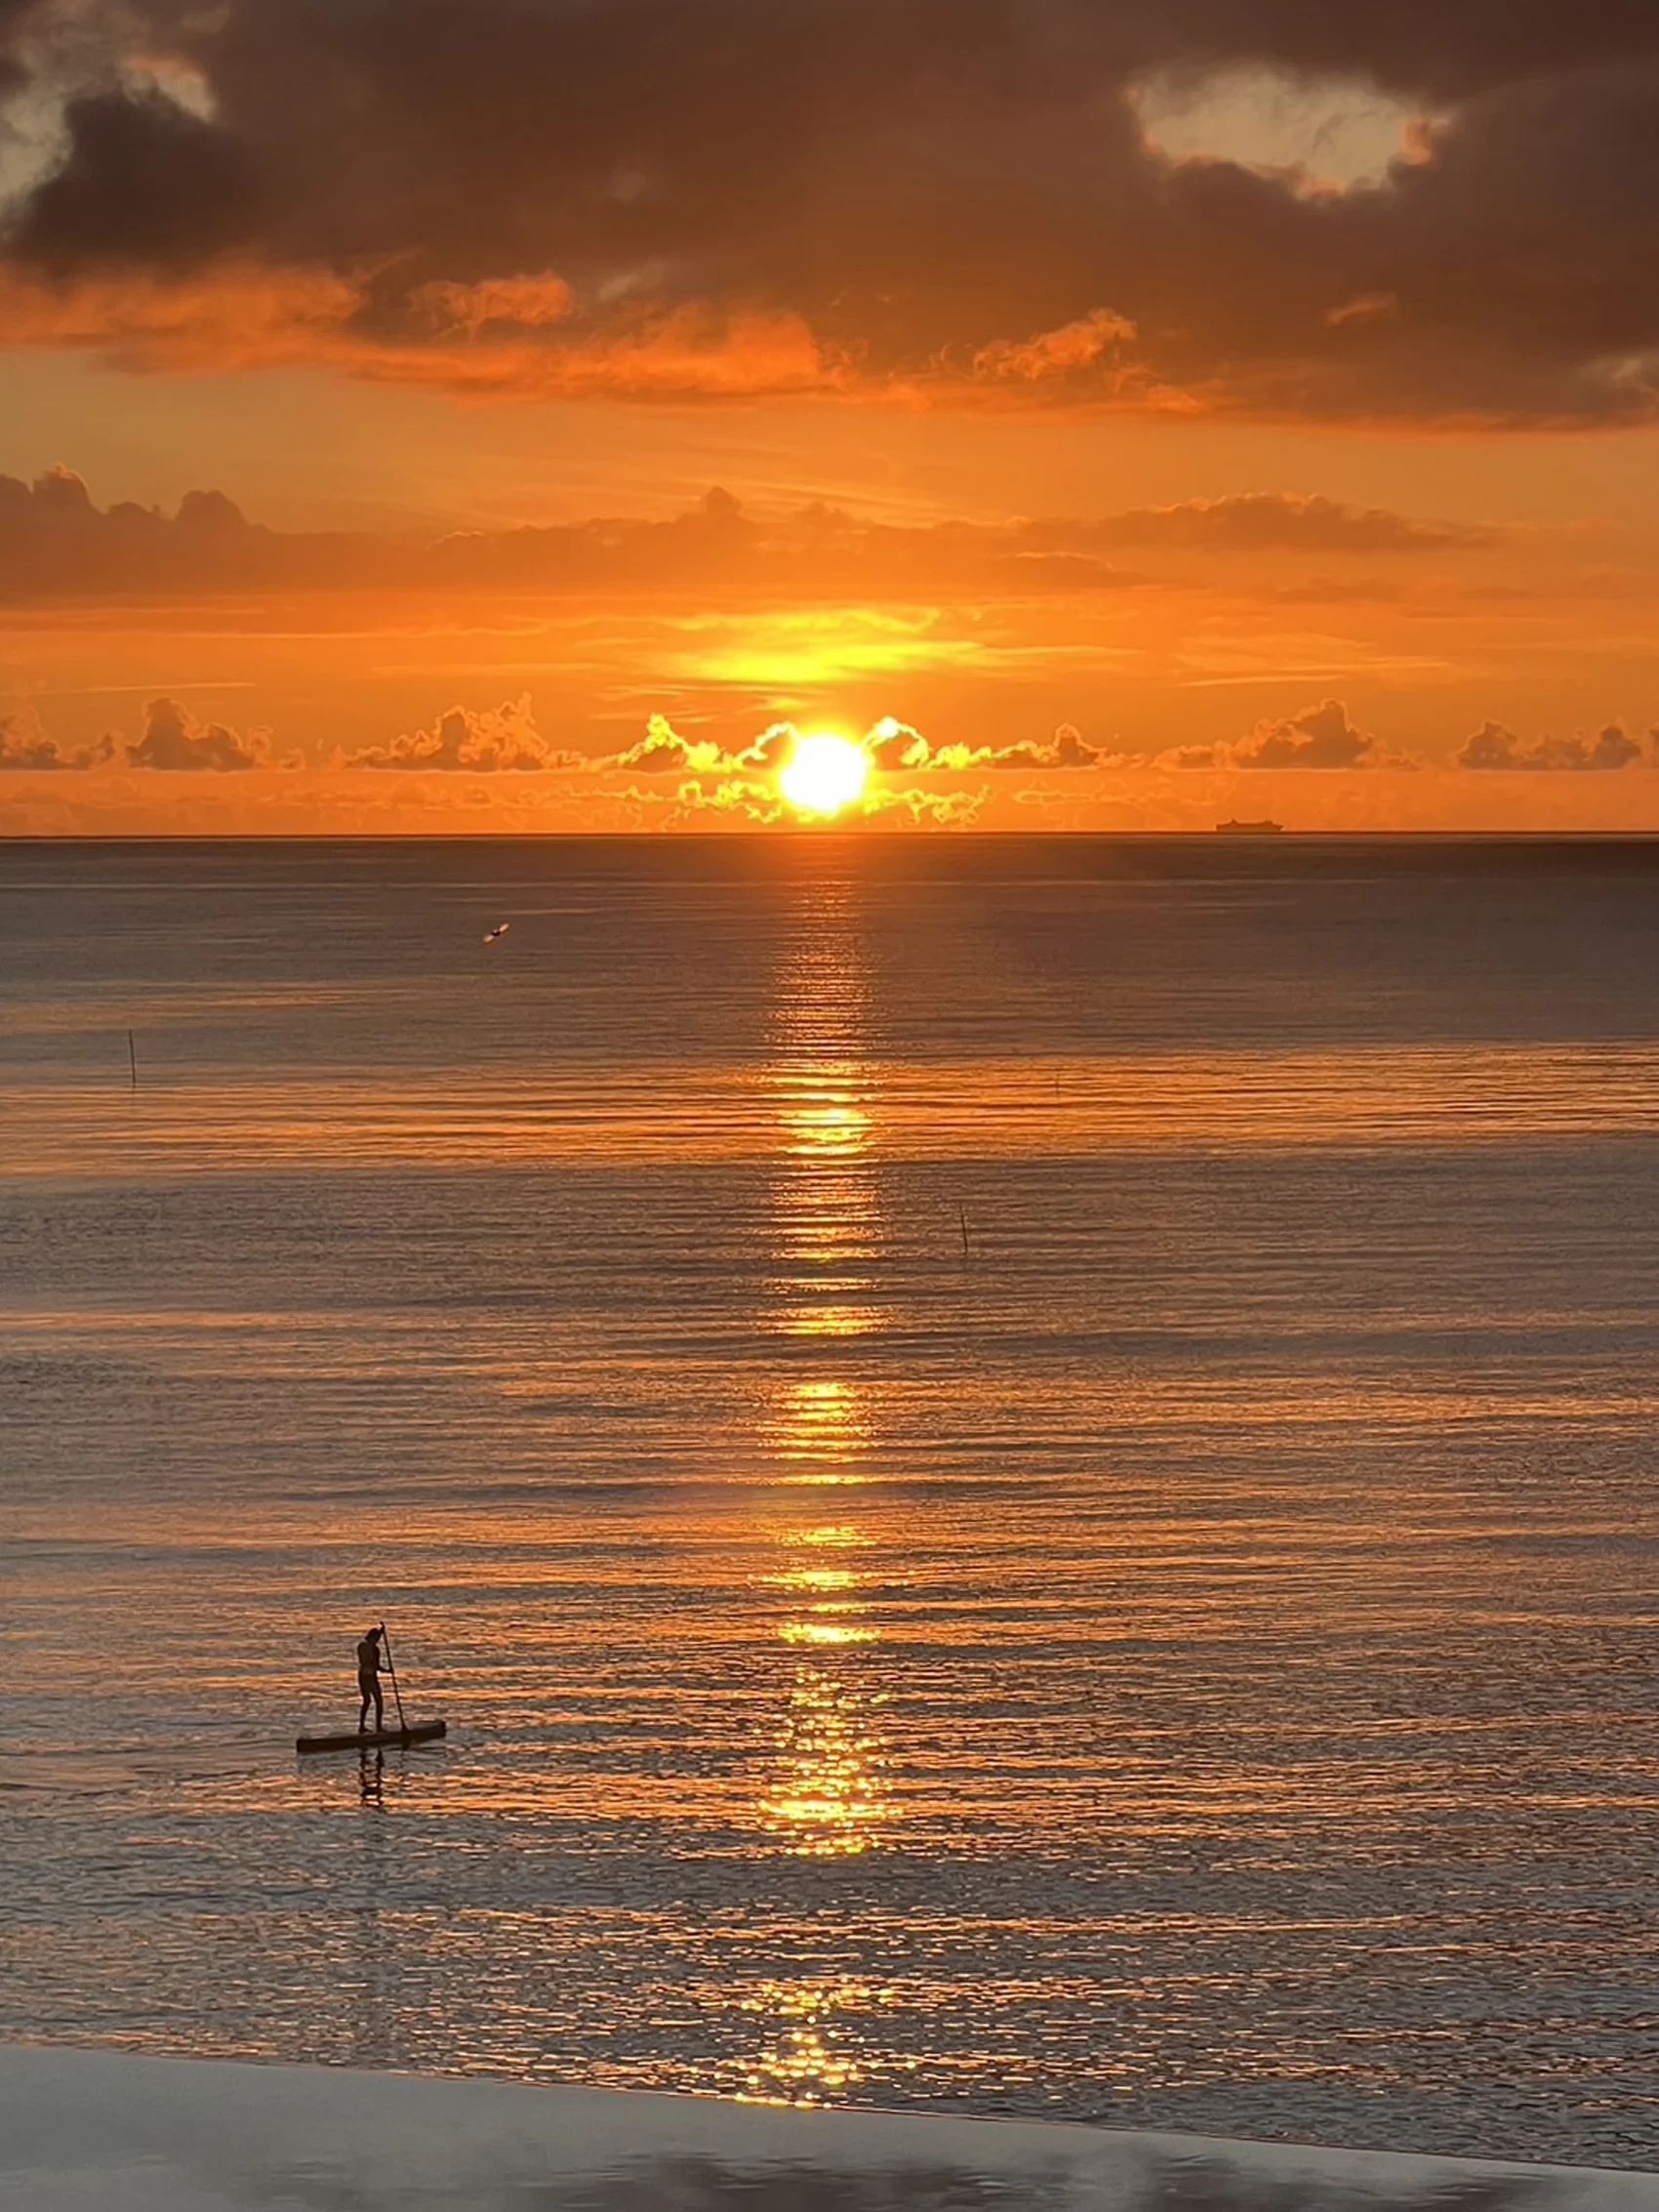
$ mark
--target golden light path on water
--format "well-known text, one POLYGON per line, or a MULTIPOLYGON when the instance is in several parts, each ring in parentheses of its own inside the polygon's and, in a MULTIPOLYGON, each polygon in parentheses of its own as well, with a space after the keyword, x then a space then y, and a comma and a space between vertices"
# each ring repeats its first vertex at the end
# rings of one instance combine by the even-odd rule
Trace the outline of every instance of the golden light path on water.
MULTIPOLYGON (((818 901, 804 913, 779 963, 775 1059, 768 1073, 778 1140, 774 1200, 776 1310, 764 1318, 809 1371, 780 1384, 763 1436, 774 1465, 763 1502, 779 1562, 764 1581, 781 1601, 776 1635, 796 1657, 761 1821, 789 1854, 824 1859, 856 1857, 868 1851, 893 1817, 880 1714, 884 1694, 851 1665, 881 1639, 872 1598, 874 1539, 861 1506, 873 1421, 865 1390, 844 1372, 843 1347, 872 1326, 870 1270, 881 1244, 880 1203, 874 1169, 869 1074, 861 1050, 866 990, 856 935, 836 901, 818 901)), ((859 2024, 878 2001, 878 1991, 856 1976, 823 1975, 789 1981, 768 1979, 744 1997, 762 2037, 745 2084, 749 2096, 804 2105, 841 2097, 864 2077, 859 2024)))

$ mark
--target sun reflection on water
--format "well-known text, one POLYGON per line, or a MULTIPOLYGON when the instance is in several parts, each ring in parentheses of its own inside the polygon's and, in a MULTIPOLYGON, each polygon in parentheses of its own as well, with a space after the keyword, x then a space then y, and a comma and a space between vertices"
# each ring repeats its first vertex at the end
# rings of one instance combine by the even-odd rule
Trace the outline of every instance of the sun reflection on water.
POLYGON ((772 1782, 760 1808, 763 1825, 795 1856, 856 1856, 874 1844, 889 1814, 885 1783, 886 1744, 875 1718, 886 1697, 855 1663, 860 1648, 880 1643, 871 1596, 873 1577, 862 1561, 875 1547, 859 1522, 844 1520, 783 1531, 776 1539, 783 1559, 761 1581, 785 1600, 775 1629, 780 1643, 800 1653, 776 1743, 772 1782))
MULTIPOLYGON (((756 1820, 775 1849, 795 1857, 850 1861, 879 1846, 892 1821, 878 1591, 892 1583, 868 1513, 854 1502, 870 1485, 877 1427, 868 1385, 848 1368, 852 1340, 880 1327, 876 1288, 884 1239, 876 1158, 881 1114, 862 1048, 865 987, 855 927, 833 905, 817 907, 781 962, 773 1062, 764 1080, 776 1128, 772 1301, 763 1324, 793 1340, 789 1372, 774 1385, 761 1417, 760 1439, 772 1467, 763 1508, 772 1561, 755 1579, 774 1606, 771 1629, 783 1659, 782 1697, 756 1820), (832 1519, 819 1505, 827 1488, 838 1493, 832 1519)), ((744 2075, 744 2094, 773 2102, 808 2105, 840 2101, 883 2067, 867 2026, 882 1995, 865 1983, 817 1973, 756 1981, 739 2001, 757 2020, 759 2040, 744 2075)))
POLYGON ((743 2010, 764 2016, 770 2028, 746 2076, 747 2095, 752 2101, 807 2107, 837 2101, 865 2079, 868 2070, 842 2016, 867 2015, 880 2005, 886 1993, 868 1982, 843 1977, 800 1982, 763 1981, 742 2002, 743 2010))
POLYGON ((830 1665, 805 1662, 797 1667, 778 1742, 777 1786, 760 1806, 764 1824, 794 1857, 856 1857, 870 1849, 887 1815, 885 1746, 875 1719, 882 1698, 868 1692, 830 1665))
POLYGON ((774 1249, 779 1272, 770 1326, 796 1336, 851 1336, 867 1332, 877 1323, 870 1298, 872 1266, 881 1249, 882 1227, 873 1155, 880 1119, 871 1076, 862 1050, 867 986, 851 918, 832 903, 814 912, 783 954, 774 1015, 775 1051, 764 1080, 777 1129, 778 1171, 774 1186, 774 1249))
POLYGON ((762 1440, 785 1470, 779 1480, 791 1487, 859 1487, 869 1479, 859 1463, 871 1439, 863 1395, 847 1382, 827 1379, 798 1381, 783 1386, 762 1424, 762 1440))

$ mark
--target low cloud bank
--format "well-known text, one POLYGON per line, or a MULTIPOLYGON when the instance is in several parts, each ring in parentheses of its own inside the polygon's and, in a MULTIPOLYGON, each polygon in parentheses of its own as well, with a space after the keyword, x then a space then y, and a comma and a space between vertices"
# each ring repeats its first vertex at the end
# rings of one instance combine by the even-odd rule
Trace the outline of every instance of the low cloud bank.
POLYGON ((1379 746, 1375 737, 1355 727, 1343 701, 1329 699, 1289 717, 1260 722, 1250 736, 1238 742, 1176 748, 1157 757, 1155 765, 1176 769, 1315 770, 1346 770, 1380 764, 1414 765, 1408 757, 1379 746))
POLYGON ((260 730, 239 733, 221 723, 200 721, 177 702, 165 697, 152 701, 146 709, 143 730, 139 740, 125 751, 124 759, 127 766, 172 772, 230 772, 270 766, 272 761, 269 734, 260 730))
MULTIPOLYGON (((565 787, 599 787, 651 812, 668 803, 680 811, 746 810, 759 820, 790 814, 775 780, 802 731, 790 719, 773 722, 745 744, 685 735, 662 712, 649 715, 642 736, 614 752, 592 755, 562 746, 540 731, 528 693, 487 709, 454 704, 425 725, 366 747, 336 748, 313 766, 297 747, 278 753, 270 732, 201 718, 168 695, 149 701, 136 740, 110 732, 75 748, 53 737, 29 705, 0 715, 0 772, 53 774, 116 770, 223 776, 247 771, 555 778, 565 787)), ((894 717, 879 719, 860 740, 871 763, 872 781, 848 812, 872 816, 908 807, 918 819, 963 819, 963 776, 1055 776, 1074 789, 1139 775, 1314 773, 1325 776, 1426 769, 1432 762, 1358 725, 1344 700, 1329 697, 1284 717, 1263 719, 1241 738, 1149 751, 1092 742, 1071 723, 1060 723, 1049 736, 989 746, 937 740, 894 717)), ((1458 749, 1449 765, 1456 772, 1617 772, 1659 761, 1659 728, 1650 734, 1651 751, 1613 722, 1592 737, 1541 735, 1530 744, 1490 718, 1458 749)))
POLYGON ((83 771, 109 763, 115 757, 115 741, 106 735, 94 745, 76 750, 63 747, 46 733, 33 710, 25 708, 0 716, 0 772, 39 772, 83 771))
POLYGON ((46 732, 32 707, 0 716, 0 772, 85 772, 113 767, 173 773, 223 773, 275 767, 298 771, 306 764, 298 751, 277 758, 268 732, 257 729, 239 732, 221 723, 199 719, 173 698, 157 697, 146 706, 141 735, 128 743, 112 733, 103 733, 95 743, 76 749, 63 746, 46 732))
POLYGON ((456 772, 486 774, 502 772, 546 772, 587 766, 586 757, 551 745, 538 730, 528 694, 482 713, 456 705, 439 717, 433 728, 400 735, 387 745, 336 755, 335 765, 350 769, 456 772))
POLYGON ((1643 758, 1643 748, 1616 723, 1603 727, 1592 741, 1577 735, 1560 738, 1546 733, 1528 747, 1505 725, 1489 720, 1466 741, 1456 756, 1457 766, 1475 771, 1618 771, 1643 758))
POLYGON ((1241 555, 1416 556, 1487 551, 1512 535, 1494 526, 1417 518, 1290 492, 1265 492, 1096 516, 907 526, 874 521, 818 502, 785 515, 755 516, 716 486, 692 511, 664 519, 597 518, 571 525, 453 533, 424 545, 364 533, 282 533, 251 521, 222 491, 188 491, 173 515, 127 502, 100 510, 79 474, 55 466, 30 484, 0 475, 0 598, 20 601, 132 594, 147 596, 346 590, 458 591, 495 594, 675 594, 719 599, 871 603, 941 596, 1024 596, 1130 591, 1148 579, 1121 564, 1122 553, 1161 553, 1180 564, 1237 561, 1241 555))

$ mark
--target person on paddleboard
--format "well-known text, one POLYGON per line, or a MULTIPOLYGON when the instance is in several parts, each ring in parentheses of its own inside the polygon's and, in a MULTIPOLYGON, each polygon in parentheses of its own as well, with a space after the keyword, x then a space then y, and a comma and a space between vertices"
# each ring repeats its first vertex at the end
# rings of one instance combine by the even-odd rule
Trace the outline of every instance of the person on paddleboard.
POLYGON ((365 1730, 371 1701, 374 1707, 376 1732, 380 1733, 384 1726, 384 1702, 380 1682, 381 1653, 381 1629, 377 1626, 368 1630, 356 1646, 358 1680, 361 1701, 358 1729, 360 1734, 365 1730))

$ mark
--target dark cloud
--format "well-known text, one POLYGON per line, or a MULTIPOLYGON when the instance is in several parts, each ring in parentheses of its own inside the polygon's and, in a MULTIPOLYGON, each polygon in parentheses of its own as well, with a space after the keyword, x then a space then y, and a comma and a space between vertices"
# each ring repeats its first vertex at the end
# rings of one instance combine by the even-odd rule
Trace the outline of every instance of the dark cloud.
POLYGON ((1456 757, 1457 765, 1466 769, 1500 771, 1617 771, 1642 758, 1642 747, 1616 723, 1603 727, 1592 741, 1577 735, 1561 739, 1546 734, 1529 747, 1506 726, 1488 719, 1462 747, 1456 757))
POLYGON ((32 710, 24 709, 0 716, 0 771, 80 771, 107 764, 115 755, 113 741, 106 737, 94 746, 76 750, 65 749, 45 733, 32 710))
POLYGON ((1398 757, 1384 754, 1374 737, 1356 728, 1343 702, 1328 699, 1290 717, 1260 721, 1251 735, 1241 742, 1179 747, 1158 757, 1155 765, 1179 769, 1340 770, 1381 764, 1386 758, 1392 765, 1405 764, 1398 757))
POLYGON ((952 523, 913 528, 877 523, 818 503, 786 516, 754 517, 717 487, 691 512, 666 520, 598 519, 576 525, 453 534, 423 550, 359 545, 350 557, 361 575, 492 592, 648 592, 867 603, 951 592, 1015 594, 1133 589, 1145 579, 1110 559, 1112 525, 1075 524, 982 526, 952 523))
POLYGON ((1168 547, 1228 552, 1279 550, 1364 554, 1428 553, 1481 548, 1498 543, 1505 534, 1492 526, 1416 519, 1384 510, 1357 511, 1319 495, 1259 493, 1194 500, 1163 508, 1134 511, 1099 523, 1045 525, 1032 533, 1034 543, 1045 537, 1054 544, 1168 547))
POLYGON ((1478 550, 1503 537, 1491 527, 1418 519, 1299 495, 1262 493, 1086 519, 904 527, 870 521, 819 503, 783 517, 753 518, 718 487, 689 512, 665 520, 601 519, 569 526, 454 534, 427 546, 352 534, 282 534, 248 521, 230 500, 217 491, 189 491, 173 516, 127 502, 100 511, 79 475, 56 467, 31 485, 0 476, 0 598, 388 587, 489 593, 639 594, 865 603, 944 596, 1024 596, 1132 590, 1148 580, 1112 557, 1126 548, 1162 550, 1173 556, 1273 552, 1366 555, 1478 550))
POLYGON ((335 764, 344 767, 388 770, 482 773, 545 771, 586 766, 586 757, 551 746, 538 731, 528 695, 481 713, 457 705, 441 715, 433 728, 400 735, 389 744, 340 756, 335 764))
POLYGON ((1113 10, 1127 38, 1188 67, 1247 61, 1279 65, 1307 73, 1356 75, 1400 91, 1452 101, 1497 84, 1659 50, 1659 29, 1644 0, 1590 0, 1582 7, 1564 8, 1556 0, 1391 0, 1386 8, 1332 7, 1327 0, 1131 0, 1113 10))
POLYGON ((20 43, 20 36, 30 17, 43 12, 45 0, 0 0, 0 101, 27 86, 30 74, 20 43))
POLYGON ((1276 768, 1341 769, 1360 765, 1373 751, 1374 738, 1355 728, 1342 702, 1327 699, 1319 706, 1283 720, 1264 723, 1233 756, 1234 765, 1258 769, 1276 768))
POLYGON ((69 102, 65 115, 67 158, 31 197, 10 242, 15 253, 54 273, 73 270, 88 259, 183 269, 249 238, 256 228, 259 195, 251 154, 233 134, 196 118, 160 91, 102 93, 69 102))
MULTIPOLYGON (((172 771, 231 771, 270 765, 270 745, 264 732, 238 733, 219 724, 199 721, 175 700, 161 696, 147 705, 142 733, 136 743, 123 747, 110 734, 84 748, 66 748, 47 733, 31 708, 0 716, 0 771, 84 771, 110 765, 172 771)), ((72 502, 78 479, 66 478, 55 496, 72 502)))
POLYGON ((263 732, 238 733, 222 724, 200 721, 177 701, 164 697, 152 700, 146 708, 143 732, 138 742, 126 749, 125 759, 129 766, 166 771, 241 771, 270 765, 269 741, 263 732))
MULTIPOLYGON (((1365 9, 1317 0, 97 0, 30 11, 4 0, 0 51, 67 98, 65 158, 17 213, 9 243, 14 280, 92 287, 68 322, 134 360, 176 348, 192 308, 134 290, 136 274, 217 285, 225 262, 340 284, 312 339, 318 356, 370 375, 429 376, 462 388, 667 394, 766 389, 920 392, 1003 406, 1101 403, 1544 423, 1650 417, 1659 377, 1659 11, 1647 0, 1401 0, 1365 9), (1224 162, 1167 163, 1143 143, 1132 92, 1149 71, 1189 76, 1236 63, 1395 91, 1438 118, 1384 184, 1336 193, 1224 162), (46 20, 74 23, 57 47, 37 34, 46 20)), ((53 316, 32 293, 13 338, 52 343, 53 316)), ((237 362, 250 357, 250 335, 215 325, 214 344, 237 362)), ((295 337, 273 317, 259 342, 286 358, 295 337)))
POLYGON ((56 466, 30 484, 0 475, 0 597, 72 596, 111 592, 240 589, 292 581, 314 561, 315 541, 285 539, 247 523, 232 502, 219 492, 187 492, 175 517, 126 502, 100 511, 79 474, 56 466))
POLYGON ((648 774, 683 772, 689 768, 696 749, 673 729, 667 717, 654 713, 649 718, 645 737, 617 756, 613 763, 618 768, 641 771, 648 774))

